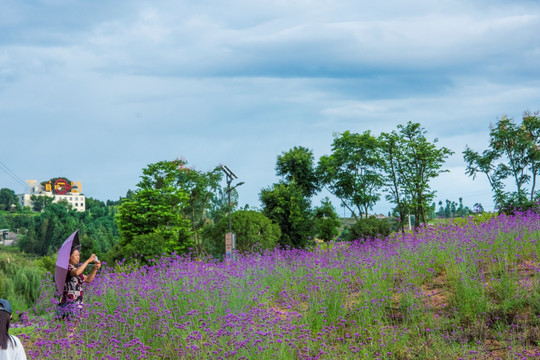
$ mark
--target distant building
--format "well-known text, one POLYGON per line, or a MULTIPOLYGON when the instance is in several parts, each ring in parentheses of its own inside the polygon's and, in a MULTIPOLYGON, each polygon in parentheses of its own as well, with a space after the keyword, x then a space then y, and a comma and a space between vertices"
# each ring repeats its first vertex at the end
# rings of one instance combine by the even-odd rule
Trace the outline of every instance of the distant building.
POLYGON ((63 200, 68 202, 74 210, 81 211, 85 211, 86 207, 86 201, 85 197, 81 192, 81 182, 71 183, 62 178, 58 178, 53 185, 51 181, 47 182, 49 183, 39 184, 38 185, 37 180, 27 180, 29 187, 29 193, 18 194, 19 202, 21 206, 28 206, 33 209, 33 203, 31 199, 32 195, 39 196, 44 196, 53 197, 53 204, 63 200))
POLYGON ((8 230, 10 229, 0 229, 0 244, 6 246, 13 245, 16 241, 18 237, 19 236, 15 233, 8 230))

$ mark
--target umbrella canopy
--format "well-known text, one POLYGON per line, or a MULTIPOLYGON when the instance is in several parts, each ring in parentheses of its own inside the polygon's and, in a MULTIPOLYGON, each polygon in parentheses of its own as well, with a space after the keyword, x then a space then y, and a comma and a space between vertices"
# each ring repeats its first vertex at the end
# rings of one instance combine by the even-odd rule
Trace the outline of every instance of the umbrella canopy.
POLYGON ((79 246, 78 230, 77 230, 67 238, 59 250, 56 263, 55 276, 55 281, 58 289, 58 293, 62 294, 64 287, 67 275, 71 251, 75 246, 79 246))

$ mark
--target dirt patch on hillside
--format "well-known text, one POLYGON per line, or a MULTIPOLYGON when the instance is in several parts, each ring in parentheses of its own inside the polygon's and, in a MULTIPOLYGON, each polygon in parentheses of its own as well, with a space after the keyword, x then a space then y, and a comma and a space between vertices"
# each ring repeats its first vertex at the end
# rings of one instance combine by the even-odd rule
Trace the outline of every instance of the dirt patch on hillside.
POLYGON ((421 286, 421 291, 420 295, 422 300, 427 307, 431 309, 437 310, 441 310, 447 307, 448 303, 448 298, 447 283, 446 274, 442 273, 433 278, 432 282, 421 286))

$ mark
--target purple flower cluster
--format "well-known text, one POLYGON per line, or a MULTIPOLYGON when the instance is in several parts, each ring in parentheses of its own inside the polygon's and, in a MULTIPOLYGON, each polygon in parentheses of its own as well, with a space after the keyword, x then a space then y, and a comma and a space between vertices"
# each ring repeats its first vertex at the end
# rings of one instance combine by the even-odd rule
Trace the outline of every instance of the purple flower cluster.
MULTIPOLYGON (((273 250, 262 254, 237 255, 237 262, 197 261, 184 256, 164 256, 151 266, 128 266, 106 267, 87 289, 87 304, 80 319, 72 323, 50 320, 50 316, 30 316, 24 325, 29 329, 23 339, 31 359, 83 359, 334 359, 355 358, 390 359, 460 357, 469 359, 478 355, 501 354, 506 358, 531 358, 540 355, 540 303, 539 252, 540 218, 534 212, 512 216, 500 216, 480 224, 426 226, 416 233, 395 234, 390 238, 369 242, 336 243, 330 247, 307 250, 273 250)), ((55 312, 49 290, 44 292, 37 307, 49 314, 55 312)))

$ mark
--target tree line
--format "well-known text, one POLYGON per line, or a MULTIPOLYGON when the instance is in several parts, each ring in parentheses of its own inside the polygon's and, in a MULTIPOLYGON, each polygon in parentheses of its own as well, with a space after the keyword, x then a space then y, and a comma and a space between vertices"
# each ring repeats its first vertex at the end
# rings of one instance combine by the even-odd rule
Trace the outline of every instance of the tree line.
POLYGON ((89 253, 108 253, 121 237, 115 222, 116 207, 113 203, 108 205, 101 201, 88 197, 86 201, 86 212, 80 212, 72 209, 71 205, 64 201, 56 203, 48 202, 40 212, 34 212, 28 207, 17 209, 12 206, 10 211, 0 212, 0 228, 6 228, 18 233, 19 237, 17 245, 24 252, 40 256, 50 256, 54 255, 67 237, 76 230, 80 229, 80 239, 82 247, 89 253))
MULTIPOLYGON (((262 250, 278 246, 304 249, 317 239, 328 241, 337 239, 348 240, 386 235, 395 230, 403 231, 411 217, 415 228, 427 222, 430 217, 450 217, 471 215, 473 211, 463 205, 461 197, 458 203, 447 200, 445 205, 440 201, 438 211, 434 202, 435 193, 430 186, 432 180, 445 171, 444 162, 453 153, 449 148, 437 146, 437 139, 428 140, 425 129, 418 123, 408 122, 387 133, 376 135, 368 131, 361 133, 346 131, 334 136, 330 153, 315 160, 312 150, 302 146, 296 146, 277 155, 275 167, 279 182, 261 188, 259 196, 261 209, 239 208, 237 190, 223 186, 223 173, 219 165, 208 171, 197 170, 184 159, 162 161, 147 165, 143 170, 139 183, 117 202, 103 202, 87 197, 87 212, 81 213, 71 210, 68 204, 44 202, 40 213, 33 213, 27 209, 18 209, 15 195, 0 189, 0 207, 11 212, 0 216, 0 222, 11 228, 26 229, 19 246, 25 251, 41 255, 54 253, 66 237, 77 228, 81 229, 83 246, 97 253, 105 253, 110 261, 133 257, 146 261, 163 253, 191 253, 195 256, 211 255, 217 257, 223 256, 229 215, 228 190, 232 199, 231 227, 237 238, 237 248, 241 251, 262 250), (343 207, 350 211, 356 222, 344 230, 334 207, 327 197, 317 206, 312 206, 312 198, 324 189, 334 195, 343 207), (393 205, 393 218, 382 220, 367 216, 383 197, 393 205)), ((505 116, 490 128, 490 148, 480 154, 467 147, 463 153, 468 175, 474 177, 481 173, 487 176, 493 189, 496 206, 501 210, 532 205, 539 197, 535 189, 540 157, 538 148, 539 114, 524 113, 522 124, 517 124, 505 116), (509 178, 515 180, 516 190, 507 190, 509 178)), ((482 204, 475 204, 475 211, 482 211, 482 204)))
MULTIPOLYGON (((261 211, 246 209, 231 214, 231 227, 236 234, 239 247, 246 250, 255 246, 269 248, 276 246, 303 248, 310 245, 317 238, 327 241, 338 238, 341 223, 329 198, 323 199, 320 206, 312 207, 312 198, 324 188, 341 200, 341 205, 349 209, 359 224, 344 234, 350 240, 369 230, 371 236, 389 234, 390 223, 367 218, 370 211, 384 192, 387 200, 395 204, 396 228, 403 229, 408 213, 414 216, 416 226, 426 222, 435 193, 430 189, 429 182, 444 171, 442 167, 446 158, 452 154, 451 150, 436 145, 437 140, 429 141, 421 124, 409 122, 398 126, 396 131, 375 136, 369 131, 359 134, 348 131, 335 136, 332 146, 332 153, 315 160, 312 150, 298 145, 278 155, 275 167, 279 182, 263 188, 260 193, 261 211)), ((196 171, 183 159, 150 164, 145 168, 135 191, 119 205, 117 217, 117 225, 122 236, 113 257, 136 254, 144 258, 155 255, 156 251, 171 252, 186 252, 189 248, 198 256, 208 253, 219 256, 223 253, 226 217, 228 210, 225 196, 227 189, 220 186, 223 174, 219 166, 208 172, 196 171)), ((235 189, 233 208, 237 207, 237 194, 235 189)))

